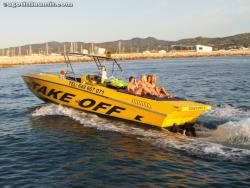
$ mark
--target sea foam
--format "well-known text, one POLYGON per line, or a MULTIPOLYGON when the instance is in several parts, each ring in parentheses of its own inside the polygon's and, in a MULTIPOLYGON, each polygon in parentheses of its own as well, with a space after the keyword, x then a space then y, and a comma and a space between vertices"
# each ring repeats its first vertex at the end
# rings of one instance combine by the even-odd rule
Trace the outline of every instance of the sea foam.
MULTIPOLYGON (((215 141, 222 142, 224 141, 241 143, 244 142, 248 142, 250 137, 249 133, 250 129, 250 119, 243 120, 239 122, 229 122, 225 124, 221 125, 215 130, 210 133, 209 139, 195 138, 187 137, 179 134, 175 134, 168 131, 163 131, 155 129, 148 129, 146 130, 140 127, 122 122, 109 120, 105 118, 102 118, 96 115, 65 107, 58 105, 53 104, 49 104, 38 108, 30 115, 37 117, 41 116, 56 115, 61 115, 66 116, 78 122, 85 127, 91 127, 101 131, 110 131, 117 132, 129 135, 134 135, 138 139, 151 144, 164 150, 175 149, 185 152, 190 155, 194 155, 202 157, 221 157, 225 159, 237 160, 243 157, 250 157, 250 151, 246 149, 242 149, 230 146, 230 147, 223 144, 214 142, 215 141), (238 139, 239 135, 241 135, 242 139, 238 139), (237 133, 236 128, 238 131, 237 133)), ((216 114, 224 117, 223 113, 219 112, 217 108, 217 112, 210 112, 209 116, 216 114)))

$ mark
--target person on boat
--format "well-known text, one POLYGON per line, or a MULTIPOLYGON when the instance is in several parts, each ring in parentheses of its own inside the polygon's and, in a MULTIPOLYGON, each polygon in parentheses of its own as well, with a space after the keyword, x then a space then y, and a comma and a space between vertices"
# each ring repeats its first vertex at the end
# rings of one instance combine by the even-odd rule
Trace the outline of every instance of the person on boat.
POLYGON ((147 79, 146 75, 142 75, 139 81, 138 82, 138 88, 136 94, 140 95, 151 96, 153 95, 151 90, 148 86, 147 79))
POLYGON ((150 75, 147 75, 147 86, 150 91, 152 96, 154 96, 159 97, 160 93, 157 91, 152 83, 152 77, 154 76, 150 75))
POLYGON ((128 92, 132 94, 136 94, 138 87, 136 80, 137 79, 133 76, 130 76, 129 78, 129 82, 127 88, 128 92))
POLYGON ((166 97, 169 98, 173 98, 176 96, 174 95, 173 95, 169 93, 168 93, 164 87, 157 87, 157 77, 154 75, 149 75, 148 81, 151 85, 151 86, 156 92, 158 97, 162 98, 166 97))
POLYGON ((108 79, 107 74, 106 67, 104 66, 102 66, 101 71, 101 83, 104 83, 105 80, 108 79))

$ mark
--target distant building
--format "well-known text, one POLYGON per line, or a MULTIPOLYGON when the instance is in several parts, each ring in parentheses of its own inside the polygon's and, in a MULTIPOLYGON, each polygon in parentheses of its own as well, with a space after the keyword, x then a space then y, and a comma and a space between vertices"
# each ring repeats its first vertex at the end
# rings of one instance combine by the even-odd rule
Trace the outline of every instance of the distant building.
POLYGON ((158 51, 156 50, 151 50, 150 53, 158 53, 158 51))
POLYGON ((195 46, 181 45, 182 44, 178 45, 171 45, 171 49, 170 47, 171 51, 177 51, 190 50, 188 51, 192 50, 195 50, 195 46))
POLYGON ((52 53, 49 55, 56 56, 61 55, 57 53, 52 53))
POLYGON ((152 53, 148 50, 144 51, 143 50, 142 54, 148 54, 152 53))
POLYGON ((94 53, 97 54, 105 54, 106 50, 105 48, 94 47, 94 53))
POLYGON ((82 49, 81 53, 88 54, 88 50, 86 49, 82 49))
POLYGON ((161 50, 157 53, 163 54, 167 53, 166 50, 161 50))
POLYGON ((238 48, 241 50, 248 50, 250 48, 243 47, 238 48))
POLYGON ((196 45, 196 51, 199 52, 210 52, 214 49, 212 47, 208 46, 200 45, 196 45))

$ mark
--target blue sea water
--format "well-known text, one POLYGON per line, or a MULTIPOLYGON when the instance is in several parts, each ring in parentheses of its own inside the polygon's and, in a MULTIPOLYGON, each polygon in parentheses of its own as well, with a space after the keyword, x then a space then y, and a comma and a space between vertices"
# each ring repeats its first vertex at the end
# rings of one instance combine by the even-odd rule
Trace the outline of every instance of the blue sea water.
MULTIPOLYGON (((250 187, 250 57, 219 57, 217 58, 198 58, 133 61, 125 61, 121 63, 125 70, 125 77, 134 75, 138 77, 142 74, 157 74, 159 85, 167 87, 170 92, 178 96, 212 105, 213 109, 205 113, 199 120, 196 126, 198 135, 195 139, 147 127, 142 127, 130 123, 102 118, 95 115, 64 107, 53 104, 46 104, 37 98, 28 90, 21 77, 26 72, 58 72, 66 66, 61 64, 23 66, 12 68, 0 69, 0 187, 192 187, 250 187)), ((74 66, 78 73, 83 73, 96 71, 93 63, 76 64, 74 66)))

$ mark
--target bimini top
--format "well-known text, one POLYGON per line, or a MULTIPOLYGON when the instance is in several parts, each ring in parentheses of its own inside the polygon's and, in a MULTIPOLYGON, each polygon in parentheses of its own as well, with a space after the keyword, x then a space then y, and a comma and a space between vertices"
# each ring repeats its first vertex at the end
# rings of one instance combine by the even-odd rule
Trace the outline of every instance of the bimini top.
POLYGON ((123 73, 123 69, 119 63, 113 58, 109 56, 102 56, 91 54, 80 53, 74 52, 66 52, 61 54, 64 56, 65 62, 68 65, 66 66, 70 66, 72 70, 73 71, 69 57, 70 56, 84 56, 89 57, 93 59, 99 71, 101 71, 102 68, 106 66, 102 63, 105 61, 114 63, 113 64, 112 69, 112 76, 115 70, 115 66, 119 68, 117 69, 122 73, 123 73))
POLYGON ((61 54, 64 55, 70 55, 81 56, 85 56, 89 57, 98 58, 112 60, 114 59, 108 56, 103 56, 92 54, 81 53, 75 52, 65 52, 61 54))

